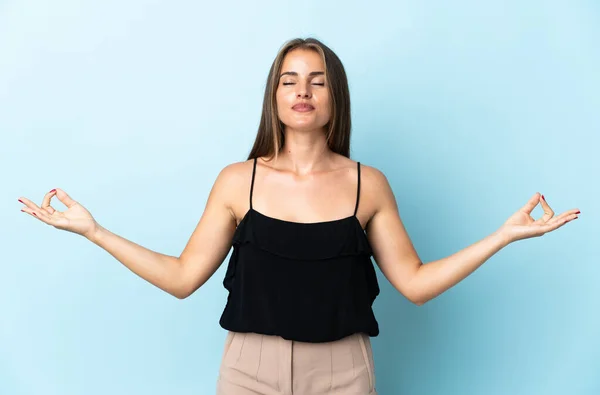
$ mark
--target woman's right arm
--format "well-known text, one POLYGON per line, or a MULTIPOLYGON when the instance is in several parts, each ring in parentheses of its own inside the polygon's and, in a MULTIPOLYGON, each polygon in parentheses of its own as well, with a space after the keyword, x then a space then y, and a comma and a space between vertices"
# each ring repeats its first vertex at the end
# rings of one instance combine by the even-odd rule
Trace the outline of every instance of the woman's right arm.
POLYGON ((39 219, 56 228, 80 234, 105 250, 135 274, 175 297, 182 299, 190 295, 211 277, 226 257, 231 247, 231 242, 236 226, 236 221, 231 209, 232 191, 240 184, 237 176, 241 163, 227 166, 219 174, 210 192, 205 209, 200 220, 182 253, 179 257, 171 256, 156 252, 137 244, 111 232, 97 223, 86 209, 60 189, 47 194, 44 198, 41 208, 25 198, 19 199, 27 206, 24 210, 39 219), (55 211, 50 205, 50 198, 55 195, 69 208, 64 212, 55 211))
POLYGON ((182 285, 181 276, 181 262, 177 257, 166 255, 153 251, 111 232, 97 224, 95 231, 86 237, 91 241, 105 250, 135 274, 168 293, 179 298, 185 297, 182 285))

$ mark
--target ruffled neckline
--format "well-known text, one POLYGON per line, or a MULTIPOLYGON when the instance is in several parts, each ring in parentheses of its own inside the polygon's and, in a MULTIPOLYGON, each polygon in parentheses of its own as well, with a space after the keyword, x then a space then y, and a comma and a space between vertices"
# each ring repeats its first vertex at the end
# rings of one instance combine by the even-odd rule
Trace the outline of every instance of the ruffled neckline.
POLYGON ((360 222, 355 215, 333 220, 303 223, 280 219, 268 216, 250 207, 235 230, 232 243, 235 248, 245 244, 251 244, 263 250, 285 258, 307 260, 319 260, 351 255, 372 255, 372 249, 360 222))
POLYGON ((240 223, 241 224, 247 215, 248 216, 252 211, 255 215, 256 214, 269 220, 288 224, 305 226, 333 224, 353 219, 359 222, 359 226, 363 227, 358 219, 355 215, 353 215, 338 219, 330 220, 326 221, 312 222, 297 222, 280 219, 268 216, 258 211, 253 208, 250 208, 240 223))

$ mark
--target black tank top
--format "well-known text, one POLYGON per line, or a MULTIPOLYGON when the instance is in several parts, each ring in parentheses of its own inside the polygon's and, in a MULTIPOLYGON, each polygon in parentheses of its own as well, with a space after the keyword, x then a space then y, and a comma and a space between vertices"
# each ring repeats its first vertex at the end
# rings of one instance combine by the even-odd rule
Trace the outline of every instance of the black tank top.
POLYGON ((269 217, 253 209, 252 198, 257 161, 255 157, 250 190, 250 207, 235 231, 232 242, 233 250, 228 265, 223 284, 229 292, 226 305, 219 322, 222 328, 237 332, 251 332, 270 335, 277 335, 288 340, 317 343, 337 340, 358 332, 363 332, 373 337, 379 335, 379 328, 372 309, 372 305, 380 290, 371 258, 372 250, 365 233, 356 215, 360 196, 360 162, 357 163, 358 175, 356 205, 353 215, 342 219, 321 222, 305 223, 293 222, 269 217))

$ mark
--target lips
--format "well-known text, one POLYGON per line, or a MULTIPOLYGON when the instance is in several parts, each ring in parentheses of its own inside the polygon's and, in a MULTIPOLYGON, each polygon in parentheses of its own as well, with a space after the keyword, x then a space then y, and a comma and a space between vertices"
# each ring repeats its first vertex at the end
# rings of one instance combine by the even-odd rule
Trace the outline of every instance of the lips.
POLYGON ((314 110, 314 108, 312 105, 304 103, 300 103, 295 105, 291 108, 297 111, 301 111, 302 112, 314 110))

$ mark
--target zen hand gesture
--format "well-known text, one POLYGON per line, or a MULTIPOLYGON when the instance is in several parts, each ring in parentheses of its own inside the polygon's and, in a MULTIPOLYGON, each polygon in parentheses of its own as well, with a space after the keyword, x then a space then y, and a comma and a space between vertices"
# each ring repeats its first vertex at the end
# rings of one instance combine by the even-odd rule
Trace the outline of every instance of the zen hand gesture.
POLYGON ((27 206, 20 211, 28 213, 41 221, 58 229, 69 231, 87 237, 95 231, 98 225, 88 210, 80 204, 69 197, 66 192, 60 189, 54 189, 45 195, 41 207, 39 207, 34 203, 28 199, 20 197, 19 201, 27 206), (66 211, 62 212, 55 210, 50 204, 51 199, 54 195, 67 207, 66 211))
POLYGON ((538 237, 557 229, 567 223, 577 218, 580 213, 579 209, 572 209, 554 217, 554 212, 547 203, 542 195, 536 193, 523 207, 509 218, 502 226, 499 231, 511 242, 532 237, 538 237), (536 220, 530 216, 531 212, 540 202, 545 213, 542 217, 536 220))

